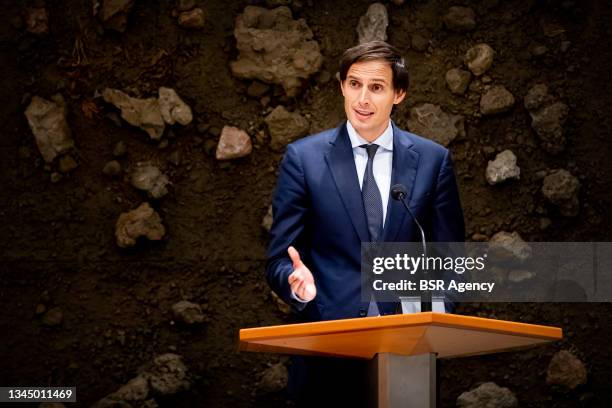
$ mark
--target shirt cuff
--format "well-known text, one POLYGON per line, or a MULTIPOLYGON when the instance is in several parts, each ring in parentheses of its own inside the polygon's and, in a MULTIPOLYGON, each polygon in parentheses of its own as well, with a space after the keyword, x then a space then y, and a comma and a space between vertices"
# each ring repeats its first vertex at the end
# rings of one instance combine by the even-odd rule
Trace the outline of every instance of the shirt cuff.
POLYGON ((298 297, 292 289, 290 294, 291 298, 301 303, 305 303, 303 304, 309 303, 309 301, 304 300, 298 297))

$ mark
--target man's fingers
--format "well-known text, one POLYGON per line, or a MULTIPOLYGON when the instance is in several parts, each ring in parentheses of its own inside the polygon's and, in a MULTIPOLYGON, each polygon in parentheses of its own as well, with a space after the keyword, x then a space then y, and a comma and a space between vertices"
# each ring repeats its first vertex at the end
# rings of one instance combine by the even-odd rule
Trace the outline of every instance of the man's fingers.
POLYGON ((316 295, 316 288, 313 282, 313 278, 310 272, 301 261, 298 251, 293 246, 289 246, 287 252, 293 264, 294 271, 288 276, 288 282, 290 285, 293 292, 301 299, 309 301, 313 299, 316 295))
POLYGON ((306 299, 311 299, 315 297, 316 293, 316 289, 315 285, 311 283, 308 283, 304 285, 304 296, 301 298, 306 299))
POLYGON ((288 249, 288 254, 293 264, 294 269, 296 269, 302 264, 301 261, 300 256, 297 250, 292 246, 291 245, 288 249))
POLYGON ((294 281, 299 280, 303 280, 304 278, 302 272, 298 269, 299 270, 295 270, 289 275, 288 280, 289 284, 292 284, 294 281))
POLYGON ((300 281, 293 290, 300 298, 305 300, 305 296, 304 295, 303 290, 305 286, 305 282, 304 281, 300 281))
POLYGON ((289 277, 288 282, 289 280, 289 284, 295 293, 297 287, 300 283, 304 282, 304 278, 300 272, 301 271, 294 271, 289 277))
POLYGON ((316 295, 316 288, 314 284, 303 281, 299 285, 296 291, 294 291, 299 297, 299 298, 303 300, 308 301, 313 300, 316 295))

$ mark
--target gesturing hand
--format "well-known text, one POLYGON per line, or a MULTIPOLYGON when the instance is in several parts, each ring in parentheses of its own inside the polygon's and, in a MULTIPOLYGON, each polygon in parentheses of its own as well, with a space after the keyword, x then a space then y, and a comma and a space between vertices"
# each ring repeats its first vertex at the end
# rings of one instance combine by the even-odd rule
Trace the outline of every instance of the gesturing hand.
POLYGON ((288 278, 288 283, 290 284, 293 291, 299 298, 305 301, 310 301, 316 297, 316 288, 313 276, 311 272, 304 264, 301 260, 298 252, 294 247, 290 246, 288 249, 288 254, 293 263, 293 271, 288 278))

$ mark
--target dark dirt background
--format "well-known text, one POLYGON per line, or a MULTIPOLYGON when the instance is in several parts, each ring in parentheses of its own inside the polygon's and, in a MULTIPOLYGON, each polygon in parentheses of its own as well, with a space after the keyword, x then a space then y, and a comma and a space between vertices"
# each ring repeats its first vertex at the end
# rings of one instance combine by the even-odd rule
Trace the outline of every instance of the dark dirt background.
MULTIPOLYGON (((207 21, 202 31, 186 31, 176 24, 173 1, 136 1, 125 34, 99 31, 88 1, 48 1, 49 34, 40 37, 27 33, 19 19, 29 2, 3 1, 0 16, 1 69, 0 110, 1 136, 0 263, 0 385, 77 385, 79 406, 88 406, 133 378, 140 366, 169 351, 182 355, 195 379, 190 390, 159 401, 160 406, 283 406, 283 395, 257 396, 256 381, 264 369, 282 357, 236 352, 238 328, 289 322, 271 297, 263 275, 266 235, 260 224, 269 204, 281 155, 270 150, 267 139, 255 140, 251 156, 223 165, 214 159, 214 146, 225 123, 246 129, 252 135, 265 128, 262 104, 245 93, 250 82, 233 78, 228 65, 237 55, 233 33, 234 20, 249 1, 201 2, 207 21), (120 159, 124 168, 144 159, 157 163, 173 182, 172 193, 155 204, 167 229, 167 239, 157 243, 142 243, 130 250, 119 250, 114 241, 114 225, 119 214, 136 207, 145 198, 124 179, 110 179, 101 172, 118 140, 127 143, 128 155, 120 159), (160 85, 173 87, 194 110, 194 124, 173 128, 168 147, 161 149, 141 131, 107 118, 114 110, 93 96, 107 86, 142 96, 153 95, 160 85), (48 98, 57 91, 65 95, 69 108, 68 120, 77 146, 79 167, 59 182, 52 184, 23 113, 33 94, 48 98), (172 324, 171 305, 183 298, 204 305, 208 321, 198 329, 172 324), (35 311, 38 304, 63 309, 63 324, 58 327, 44 327, 35 311), (96 103, 101 112, 89 119, 81 108, 84 101, 96 103), (181 155, 178 166, 168 161, 171 152, 181 155)), ((611 5, 605 1, 459 1, 477 11, 477 28, 472 34, 453 34, 442 28, 441 17, 453 1, 409 1, 399 7, 389 3, 389 41, 406 52, 412 76, 411 93, 393 117, 404 128, 410 107, 427 100, 466 115, 466 135, 451 143, 469 234, 517 230, 526 241, 612 241, 611 225, 610 119, 612 52, 611 5), (511 113, 480 119, 472 116, 478 100, 453 96, 445 87, 444 72, 460 63, 467 48, 484 40, 498 53, 488 76, 505 85, 519 100, 511 113), (531 86, 541 82, 570 106, 570 116, 565 126, 568 144, 564 152, 554 157, 541 150, 521 100, 531 86), (581 213, 575 218, 563 217, 542 198, 537 170, 566 167, 581 180, 581 213), (517 154, 521 181, 489 187, 483 177, 487 161, 508 147, 517 154), (557 19, 566 30, 560 37, 546 38, 538 22, 543 18, 557 19), (431 52, 417 52, 409 46, 415 33, 430 41, 431 52), (532 58, 528 51, 535 43, 546 45, 550 51, 542 58, 532 58), (568 53, 558 51, 561 40, 572 41, 568 53), (539 228, 542 216, 553 220, 549 228, 539 228)), ((454 406, 458 394, 490 380, 515 392, 522 407, 608 407, 612 399, 611 304, 491 304, 461 306, 460 313, 560 326, 567 336, 556 344, 522 352, 442 361, 442 407, 454 406), (553 353, 560 349, 570 349, 588 366, 589 382, 571 393, 545 385, 546 369, 553 353)), ((356 43, 355 27, 369 2, 304 1, 302 7, 293 5, 294 17, 305 18, 321 47, 326 71, 333 77, 340 52, 356 43)), ((344 117, 341 96, 334 80, 326 82, 313 78, 298 99, 288 99, 274 88, 271 106, 282 104, 308 117, 313 132, 337 125, 344 117)))

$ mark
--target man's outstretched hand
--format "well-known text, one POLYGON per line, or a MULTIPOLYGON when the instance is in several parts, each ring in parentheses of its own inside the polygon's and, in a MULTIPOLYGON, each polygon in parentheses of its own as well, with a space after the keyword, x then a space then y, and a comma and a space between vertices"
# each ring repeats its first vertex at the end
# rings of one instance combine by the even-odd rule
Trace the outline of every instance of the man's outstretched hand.
POLYGON ((298 252, 292 245, 288 249, 288 254, 293 264, 293 272, 289 275, 288 280, 292 290, 299 299, 306 301, 310 301, 316 297, 316 288, 313 276, 311 272, 304 264, 301 260, 298 252))

